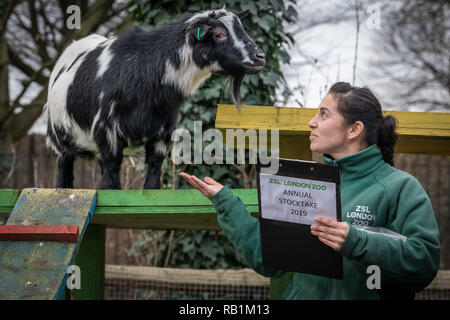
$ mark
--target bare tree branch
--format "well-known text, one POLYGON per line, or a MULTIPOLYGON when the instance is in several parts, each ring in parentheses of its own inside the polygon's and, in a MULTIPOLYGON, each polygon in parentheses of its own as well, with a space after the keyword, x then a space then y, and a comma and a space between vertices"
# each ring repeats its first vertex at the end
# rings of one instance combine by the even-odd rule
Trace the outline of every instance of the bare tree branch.
POLYGON ((355 85, 356 76, 356 72, 358 53, 359 36, 360 32, 360 15, 359 13, 360 9, 360 5, 358 0, 355 0, 355 7, 354 5, 356 24, 356 37, 355 41, 354 58, 353 68, 352 81, 352 85, 355 85))
MULTIPOLYGON (((0 16, 0 120, 6 114, 7 110, 10 106, 9 83, 9 70, 8 66, 10 62, 8 54, 7 42, 5 36, 6 26, 15 6, 18 4, 13 1, 9 1, 6 5, 2 4, 0 11, 1 15, 0 16)), ((3 133, 2 135, 0 131, 0 139, 2 139, 3 133)))
POLYGON ((35 6, 36 4, 34 0, 28 0, 27 2, 31 20, 31 27, 32 37, 37 48, 40 57, 43 62, 46 62, 50 60, 47 49, 47 45, 42 36, 40 32, 37 19, 38 19, 36 7, 35 6))
POLYGON ((19 69, 26 75, 29 77, 34 77, 34 81, 42 85, 43 85, 48 81, 48 77, 45 76, 40 73, 36 75, 36 71, 30 66, 26 63, 17 55, 15 53, 11 48, 8 48, 8 52, 10 59, 11 64, 19 69))
POLYGON ((0 22, 0 34, 4 33, 5 29, 6 29, 6 25, 10 16, 12 13, 14 8, 18 3, 18 1, 8 1, 6 6, 3 9, 1 13, 0 22))
POLYGON ((374 65, 382 77, 389 81, 389 90, 393 100, 400 100, 409 105, 417 105, 428 110, 450 110, 449 102, 450 96, 450 4, 443 0, 428 1, 422 0, 413 0, 409 1, 402 1, 400 7, 398 2, 389 3, 384 13, 384 24, 379 36, 378 42, 383 44, 381 48, 383 55, 374 65))
POLYGON ((64 48, 73 41, 94 32, 98 31, 101 26, 106 25, 102 31, 123 30, 132 24, 131 14, 127 12, 127 5, 113 0, 103 0, 95 1, 81 0, 75 1, 69 0, 49 1, 28 0, 24 1, 10 1, 7 7, 3 9, 0 18, 0 80, 2 84, 0 88, 0 118, 1 128, 0 137, 7 135, 15 141, 25 134, 40 115, 46 100, 49 72, 64 48), (81 29, 69 30, 66 26, 65 22, 68 16, 67 7, 74 4, 78 5, 81 10, 81 29), (14 101, 10 101, 8 82, 10 77, 9 71, 20 70, 26 78, 22 81, 22 86, 14 97, 14 101), (27 105, 21 104, 22 98, 30 93, 36 97, 27 105), (36 83, 42 88, 40 92, 30 92, 31 88, 36 91, 36 83), (14 114, 14 108, 21 107, 23 111, 19 114, 14 114))

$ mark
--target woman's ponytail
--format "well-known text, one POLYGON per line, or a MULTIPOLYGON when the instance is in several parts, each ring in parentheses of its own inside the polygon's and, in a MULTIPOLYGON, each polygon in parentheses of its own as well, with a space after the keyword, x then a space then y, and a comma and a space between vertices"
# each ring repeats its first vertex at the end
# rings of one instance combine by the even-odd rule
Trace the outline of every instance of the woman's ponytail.
POLYGON ((365 128, 364 133, 365 140, 368 145, 377 144, 381 151, 385 162, 394 166, 393 159, 394 149, 398 136, 395 131, 396 127, 396 119, 391 116, 383 116, 381 105, 375 95, 366 87, 361 88, 352 86, 348 83, 344 82, 337 82, 330 88, 329 93, 335 95, 337 102, 337 108, 344 118, 347 124, 352 124, 358 121, 363 122, 365 128))
POLYGON ((384 161, 392 166, 394 166, 393 158, 394 154, 394 148, 398 138, 398 134, 395 132, 397 124, 396 119, 389 115, 382 118, 378 132, 378 137, 377 144, 380 148, 383 156, 384 161))

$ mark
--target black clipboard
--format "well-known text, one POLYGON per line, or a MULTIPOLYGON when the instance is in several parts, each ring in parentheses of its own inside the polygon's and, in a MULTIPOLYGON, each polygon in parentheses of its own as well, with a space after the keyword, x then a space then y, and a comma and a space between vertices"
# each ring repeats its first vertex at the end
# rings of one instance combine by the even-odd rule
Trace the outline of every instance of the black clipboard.
MULTIPOLYGON (((311 234, 310 225, 262 218, 263 216, 261 201, 261 194, 260 181, 261 169, 266 167, 258 162, 257 169, 258 198, 260 211, 260 227, 263 265, 265 266, 287 271, 311 274, 338 279, 343 279, 343 264, 342 255, 323 243, 315 236, 311 234)), ((336 184, 336 220, 341 221, 340 182, 340 172, 337 166, 323 164, 314 162, 279 158, 279 171, 273 175, 328 182, 336 184)))

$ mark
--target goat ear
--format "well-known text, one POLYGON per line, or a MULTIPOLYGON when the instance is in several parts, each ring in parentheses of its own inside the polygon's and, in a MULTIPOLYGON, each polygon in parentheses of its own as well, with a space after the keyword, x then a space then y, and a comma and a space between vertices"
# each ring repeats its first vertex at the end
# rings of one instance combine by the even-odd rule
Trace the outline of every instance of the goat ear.
POLYGON ((247 9, 242 11, 241 11, 235 14, 240 18, 241 19, 242 19, 246 17, 249 13, 249 10, 247 9))
POLYGON ((198 41, 202 41, 207 32, 211 29, 211 26, 207 25, 202 25, 198 26, 194 29, 195 37, 198 41))

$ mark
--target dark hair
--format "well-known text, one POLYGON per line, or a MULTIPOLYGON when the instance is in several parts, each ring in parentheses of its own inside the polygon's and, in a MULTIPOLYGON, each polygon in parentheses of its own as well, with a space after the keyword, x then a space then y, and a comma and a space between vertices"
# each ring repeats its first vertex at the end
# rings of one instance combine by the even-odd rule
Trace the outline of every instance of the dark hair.
POLYGON ((347 124, 352 124, 360 120, 364 125, 365 139, 368 145, 377 144, 381 150, 385 162, 394 166, 393 159, 394 147, 399 135, 395 132, 397 123, 395 118, 389 115, 383 116, 381 105, 373 93, 366 87, 358 87, 352 86, 348 83, 344 82, 337 82, 330 88, 329 93, 333 94, 336 98, 338 110, 343 116, 347 124))

